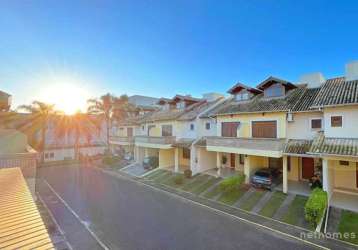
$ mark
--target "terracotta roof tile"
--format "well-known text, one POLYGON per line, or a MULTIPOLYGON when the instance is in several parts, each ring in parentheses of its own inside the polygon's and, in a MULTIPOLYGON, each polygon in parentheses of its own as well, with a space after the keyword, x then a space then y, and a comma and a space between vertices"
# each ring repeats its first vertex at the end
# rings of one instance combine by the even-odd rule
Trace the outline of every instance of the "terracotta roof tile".
POLYGON ((339 78, 328 79, 322 86, 315 100, 312 105, 314 107, 333 106, 337 105, 358 104, 358 80, 352 81, 345 81, 345 77, 337 77, 339 78))

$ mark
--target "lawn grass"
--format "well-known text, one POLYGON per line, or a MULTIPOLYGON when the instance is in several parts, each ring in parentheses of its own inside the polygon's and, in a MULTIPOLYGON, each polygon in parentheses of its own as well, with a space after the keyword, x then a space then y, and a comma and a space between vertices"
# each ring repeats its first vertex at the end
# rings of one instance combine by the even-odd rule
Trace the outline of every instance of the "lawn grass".
POLYGON ((244 189, 239 187, 240 188, 236 188, 233 190, 225 192, 218 198, 218 201, 225 203, 229 205, 233 205, 236 201, 240 199, 242 196, 247 190, 244 189))
POLYGON ((253 192, 247 200, 241 204, 240 208, 245 210, 247 211, 251 211, 256 204, 262 197, 265 193, 265 191, 259 190, 255 190, 257 191, 253 192))
POLYGON ((307 203, 308 198, 300 195, 296 195, 288 210, 287 214, 284 215, 282 221, 289 224, 293 225, 297 225, 298 219, 304 216, 304 208, 306 201, 307 203))
MULTIPOLYGON (((355 233, 356 236, 358 235, 358 213, 353 212, 349 211, 343 210, 341 216, 340 222, 338 227, 338 231, 343 235, 345 233, 355 233)), ((350 242, 354 244, 358 244, 358 239, 357 237, 353 237, 349 238, 343 238, 341 239, 350 242)))
POLYGON ((260 215, 272 218, 276 212, 282 204, 284 200, 285 200, 287 195, 282 192, 277 191, 273 193, 271 197, 267 202, 259 213, 260 215))
POLYGON ((152 179, 153 181, 161 183, 159 182, 161 182, 165 180, 171 176, 172 174, 173 173, 169 171, 165 171, 164 173, 157 176, 152 179))
POLYGON ((204 182, 209 178, 209 176, 204 174, 202 175, 200 175, 200 174, 192 178, 192 181, 183 186, 182 190, 188 191, 190 192, 191 190, 199 185, 200 185, 204 182))
POLYGON ((215 188, 208 192, 204 193, 203 197, 210 199, 211 199, 222 193, 222 190, 220 189, 220 185, 217 185, 215 188))
POLYGON ((184 177, 184 175, 179 173, 173 173, 172 176, 171 176, 162 182, 162 184, 167 185, 174 188, 180 188, 184 186, 186 184, 192 180, 189 178, 184 177), (182 176, 183 182, 184 183, 179 184, 175 183, 175 177, 178 176, 182 176))
POLYGON ((189 191, 194 194, 198 195, 204 192, 209 188, 222 180, 221 178, 211 177, 204 183, 199 183, 202 185, 198 185, 194 187, 190 190, 189 191))
POLYGON ((165 170, 159 169, 157 169, 157 170, 145 176, 146 179, 150 179, 150 180, 155 178, 156 177, 157 177, 165 172, 165 170))

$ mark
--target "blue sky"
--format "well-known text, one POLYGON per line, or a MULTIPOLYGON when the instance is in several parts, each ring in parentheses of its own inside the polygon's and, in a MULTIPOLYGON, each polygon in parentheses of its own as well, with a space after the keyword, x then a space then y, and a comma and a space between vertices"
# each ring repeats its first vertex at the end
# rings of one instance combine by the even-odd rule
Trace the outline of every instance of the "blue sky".
POLYGON ((197 0, 163 1, 75 1, 19 1, 0 1, 0 88, 12 94, 15 105, 28 102, 35 98, 40 98, 40 90, 56 81, 71 81, 87 89, 89 95, 93 96, 110 92, 116 94, 141 94, 155 96, 172 96, 177 93, 199 96, 206 92, 224 92, 237 81, 254 86, 271 74, 295 82, 302 73, 321 71, 327 77, 343 75, 345 63, 358 58, 358 37, 356 13, 358 13, 358 1, 281 1, 277 0, 253 1, 201 1, 197 0))

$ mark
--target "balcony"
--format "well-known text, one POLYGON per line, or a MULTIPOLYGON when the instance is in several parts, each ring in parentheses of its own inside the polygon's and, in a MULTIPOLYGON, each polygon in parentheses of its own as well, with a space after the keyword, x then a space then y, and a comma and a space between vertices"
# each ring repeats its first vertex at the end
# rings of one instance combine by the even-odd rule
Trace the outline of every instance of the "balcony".
POLYGON ((130 137, 126 136, 128 137, 120 136, 110 136, 110 144, 121 145, 133 145, 134 143, 134 137, 130 137))
POLYGON ((232 153, 252 155, 272 157, 281 157, 284 145, 286 140, 284 139, 276 139, 254 138, 245 138, 227 137, 223 137, 216 136, 212 137, 207 137, 206 140, 207 151, 214 151, 232 153))
POLYGON ((174 136, 135 136, 135 144, 138 146, 146 147, 161 148, 171 148, 173 143, 175 143, 176 137, 174 136))

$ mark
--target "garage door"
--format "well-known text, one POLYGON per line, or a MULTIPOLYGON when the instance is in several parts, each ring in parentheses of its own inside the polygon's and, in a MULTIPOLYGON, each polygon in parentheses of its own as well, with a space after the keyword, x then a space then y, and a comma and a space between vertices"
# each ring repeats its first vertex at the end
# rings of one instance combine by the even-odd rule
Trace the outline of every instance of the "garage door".
POLYGON ((252 123, 252 137, 257 138, 277 138, 277 122, 275 121, 255 121, 253 122, 252 123))

